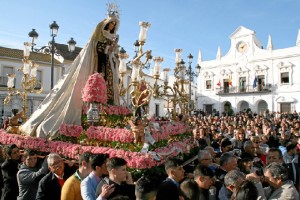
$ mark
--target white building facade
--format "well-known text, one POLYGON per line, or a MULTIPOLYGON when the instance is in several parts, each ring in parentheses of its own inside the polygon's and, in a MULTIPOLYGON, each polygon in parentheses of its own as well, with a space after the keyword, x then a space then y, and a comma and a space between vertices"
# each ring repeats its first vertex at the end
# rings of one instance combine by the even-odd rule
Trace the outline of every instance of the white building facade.
POLYGON ((228 52, 222 57, 220 47, 215 60, 205 61, 199 60, 201 67, 201 73, 198 78, 197 99, 197 108, 209 112, 215 110, 221 112, 227 112, 232 109, 235 113, 249 109, 259 114, 267 110, 271 111, 288 112, 300 111, 300 30, 296 39, 296 43, 294 47, 282 49, 273 49, 272 39, 270 35, 266 49, 263 48, 254 31, 241 26, 234 31, 230 36, 231 46, 228 52))

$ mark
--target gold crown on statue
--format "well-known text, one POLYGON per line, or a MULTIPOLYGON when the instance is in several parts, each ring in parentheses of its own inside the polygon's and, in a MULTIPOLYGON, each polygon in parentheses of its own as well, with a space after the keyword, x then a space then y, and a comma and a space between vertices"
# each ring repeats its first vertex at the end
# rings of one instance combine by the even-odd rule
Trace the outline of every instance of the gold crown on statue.
POLYGON ((107 14, 109 18, 115 18, 119 19, 119 10, 118 6, 114 3, 108 3, 107 6, 107 14))

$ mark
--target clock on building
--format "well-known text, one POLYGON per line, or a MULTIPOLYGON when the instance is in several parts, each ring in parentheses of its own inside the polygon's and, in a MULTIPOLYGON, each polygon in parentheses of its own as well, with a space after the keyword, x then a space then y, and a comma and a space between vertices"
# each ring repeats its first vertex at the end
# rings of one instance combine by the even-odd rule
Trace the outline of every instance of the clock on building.
POLYGON ((247 51, 248 50, 248 46, 246 42, 242 41, 241 41, 237 43, 236 48, 238 52, 243 53, 247 51))

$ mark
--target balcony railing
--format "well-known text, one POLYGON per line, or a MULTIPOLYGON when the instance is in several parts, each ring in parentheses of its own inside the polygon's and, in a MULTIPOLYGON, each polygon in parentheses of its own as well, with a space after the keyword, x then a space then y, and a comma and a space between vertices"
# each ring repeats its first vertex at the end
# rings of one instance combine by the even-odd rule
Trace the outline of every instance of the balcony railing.
POLYGON ((224 87, 218 88, 216 90, 216 94, 219 95, 239 94, 256 93, 268 93, 272 91, 272 85, 270 84, 266 84, 268 85, 263 86, 259 84, 254 88, 253 85, 239 86, 231 86, 223 88, 224 87))

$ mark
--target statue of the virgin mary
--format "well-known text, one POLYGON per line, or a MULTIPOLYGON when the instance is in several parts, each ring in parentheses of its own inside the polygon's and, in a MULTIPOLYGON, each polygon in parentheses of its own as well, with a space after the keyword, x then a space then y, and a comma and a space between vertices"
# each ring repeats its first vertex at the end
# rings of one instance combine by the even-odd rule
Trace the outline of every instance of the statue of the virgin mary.
POLYGON ((96 72, 102 73, 107 83, 108 93, 108 100, 116 105, 119 105, 118 84, 118 72, 117 68, 119 63, 117 56, 118 50, 118 35, 116 34, 119 26, 119 15, 117 7, 110 3, 107 18, 99 23, 93 33, 90 39, 70 66, 69 71, 55 86, 28 120, 20 128, 21 132, 27 135, 44 138, 52 139, 56 137, 61 124, 73 124, 80 125, 81 123, 82 108, 83 104, 81 93, 90 75, 96 72))

